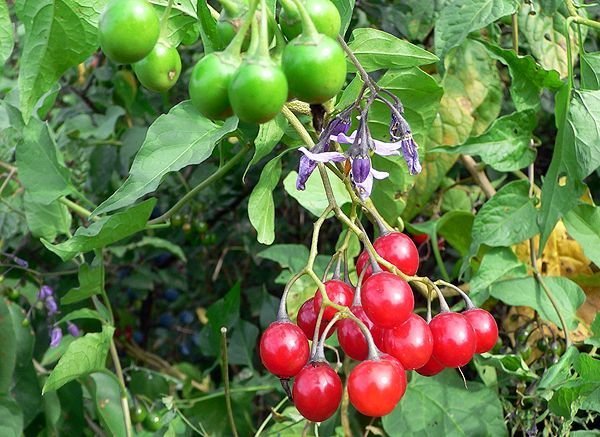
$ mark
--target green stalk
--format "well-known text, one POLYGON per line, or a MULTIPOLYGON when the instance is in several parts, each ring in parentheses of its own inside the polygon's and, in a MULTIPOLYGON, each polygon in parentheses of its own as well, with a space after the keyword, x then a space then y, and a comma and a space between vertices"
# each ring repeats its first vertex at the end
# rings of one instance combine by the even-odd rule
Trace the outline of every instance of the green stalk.
POLYGON ((258 0, 251 0, 250 3, 249 8, 245 15, 243 22, 238 31, 228 46, 225 48, 224 53, 234 57, 238 57, 240 56, 243 44, 249 29, 253 21, 253 18, 257 8, 258 4, 258 0))
POLYGON ((293 0, 293 1, 297 8, 300 15, 301 20, 302 24, 302 35, 301 35, 313 40, 319 39, 319 33, 314 24, 308 12, 300 0, 293 0))

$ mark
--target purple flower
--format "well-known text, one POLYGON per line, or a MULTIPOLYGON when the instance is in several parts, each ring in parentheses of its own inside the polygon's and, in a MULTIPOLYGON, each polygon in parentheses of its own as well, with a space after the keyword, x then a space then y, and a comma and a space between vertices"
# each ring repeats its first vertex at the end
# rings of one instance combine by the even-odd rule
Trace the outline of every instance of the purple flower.
POLYGON ((357 184, 362 183, 367 179, 371 170, 371 160, 369 156, 356 156, 352 161, 352 177, 353 181, 357 184))
MULTIPOLYGON (((310 151, 304 147, 300 147, 298 150, 303 154, 300 159, 299 169, 296 184, 298 190, 305 190, 305 184, 309 177, 316 167, 318 162, 341 162, 347 159, 344 154, 337 152, 326 152, 328 151, 318 152, 310 151)), ((313 149, 317 149, 318 143, 313 149)))
POLYGON ((413 175, 420 173, 422 171, 422 167, 419 160, 418 146, 411 136, 402 140, 401 141, 401 148, 403 157, 407 164, 410 174, 413 175))
POLYGON ((42 285, 42 286, 39 291, 37 297, 39 300, 44 301, 49 297, 53 296, 54 291, 53 290, 50 286, 46 285, 42 285))
POLYGON ((59 326, 54 326, 51 331, 50 338, 51 336, 50 347, 57 347, 60 343, 62 339, 63 335, 62 330, 59 326))
POLYGON ((388 177, 390 173, 374 170, 376 169, 371 168, 370 172, 366 179, 361 183, 355 183, 356 190, 360 198, 363 200, 367 199, 370 195, 372 191, 373 183, 374 179, 382 180, 388 177))
POLYGON ((351 122, 350 118, 345 116, 341 116, 333 119, 330 123, 328 127, 327 131, 328 136, 342 134, 346 134, 350 128, 351 122))
POLYGON ((58 313, 58 305, 56 301, 53 296, 48 296, 45 301, 45 305, 47 312, 47 316, 52 316, 58 313))
POLYGON ((78 337, 81 334, 79 328, 74 324, 70 322, 67 322, 67 329, 70 334, 74 337, 78 337))

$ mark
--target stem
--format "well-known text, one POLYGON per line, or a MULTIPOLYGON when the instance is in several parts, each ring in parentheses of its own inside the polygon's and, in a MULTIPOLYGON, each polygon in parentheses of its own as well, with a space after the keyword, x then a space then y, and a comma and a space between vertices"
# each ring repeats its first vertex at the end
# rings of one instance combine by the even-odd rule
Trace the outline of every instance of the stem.
POLYGON ((466 293, 461 289, 457 286, 446 281, 442 280, 437 280, 434 284, 438 285, 442 285, 451 288, 457 292, 462 298, 465 302, 467 310, 476 308, 476 307, 466 293))
POLYGON ((284 397, 276 406, 272 408, 270 413, 269 414, 261 424, 260 426, 254 435, 254 437, 259 437, 272 417, 273 417, 274 413, 277 413, 277 410, 283 406, 288 400, 288 398, 284 397))
POLYGON ((352 63, 356 68, 360 76, 363 81, 369 88, 374 95, 377 91, 377 86, 375 85, 362 65, 355 55, 346 43, 343 37, 342 38, 339 34, 336 39, 352 63))
POLYGON ((431 245, 435 260, 437 265, 440 270, 440 273, 444 279, 449 282, 450 278, 446 268, 440 253, 438 243, 437 231, 435 231, 432 236, 432 240, 431 245))
POLYGON ((110 352, 114 367, 115 367, 115 372, 118 379, 121 393, 121 403, 123 411, 125 423, 126 431, 126 437, 132 437, 132 424, 130 414, 130 410, 125 382, 123 373, 118 354, 114 341, 111 337, 110 346, 110 352))
POLYGON ((440 312, 450 312, 450 309, 440 289, 433 283, 432 284, 433 288, 436 292, 439 300, 440 302, 440 312))
POLYGON ((204 189, 214 182, 220 179, 230 171, 244 156, 252 147, 247 143, 243 148, 226 163, 222 166, 214 173, 187 193, 170 209, 162 215, 149 221, 148 224, 152 225, 167 221, 175 214, 182 209, 185 204, 191 200, 196 194, 204 189))
POLYGON ((268 27, 268 16, 267 9, 266 0, 261 0, 261 6, 260 29, 260 36, 258 44, 257 52, 257 56, 261 58, 270 59, 269 46, 270 45, 268 27))
POLYGON ((565 0, 567 10, 571 16, 572 21, 591 27, 596 29, 600 29, 600 22, 583 17, 579 15, 576 7, 572 0, 565 0))
POLYGON ((227 342, 227 328, 222 326, 220 330, 221 334, 222 364, 221 362, 224 384, 224 388, 227 412, 233 436, 237 437, 238 433, 233 415, 229 379, 228 359, 227 342))
MULTIPOLYGON (((574 82, 573 59, 571 42, 570 33, 570 26, 572 21, 578 21, 572 16, 567 18, 565 22, 565 34, 567 45, 567 58, 568 74, 568 78, 571 88, 574 86, 574 82)), ((581 17, 578 14, 577 17, 581 17)))
MULTIPOLYGON (((324 353, 324 344, 328 334, 335 324, 341 317, 342 313, 338 312, 329 322, 325 328, 319 340, 314 354, 312 358, 313 361, 317 361, 326 362, 326 359, 324 353)), ((318 333, 318 329, 316 327, 314 332, 318 333)))
POLYGON ((519 48, 519 34, 518 17, 517 13, 516 13, 512 15, 512 43, 513 49, 518 56, 519 48))
POLYGON ((167 5, 160 19, 160 36, 164 35, 168 22, 169 17, 171 12, 174 1, 175 0, 169 0, 167 5))
POLYGON ((319 33, 316 28, 309 14, 305 7, 300 0, 293 0, 293 1, 299 12, 302 24, 302 35, 314 40, 315 39, 319 39, 319 33))
POLYGON ((225 48, 224 53, 235 57, 239 57, 243 46, 243 44, 249 29, 252 23, 254 15, 256 11, 258 4, 258 0, 251 0, 249 8, 241 25, 236 34, 228 46, 225 48))
MULTIPOLYGON (((560 322, 565 338, 566 345, 565 350, 567 350, 571 344, 571 341, 567 325, 563 315, 553 294, 545 282, 537 266, 537 251, 536 251, 534 239, 530 237, 529 242, 530 260, 536 281, 537 281, 544 291, 551 304, 556 312, 560 322)), ((528 167, 530 186, 529 194, 531 198, 533 196, 535 184, 534 183, 534 166, 533 164, 528 167)))
MULTIPOLYGON (((59 198, 59 202, 60 202, 66 206, 75 213, 84 219, 87 220, 89 219, 92 213, 88 210, 74 202, 65 197, 61 197, 63 198, 59 198)), ((99 218, 95 217, 96 221, 99 218)))
POLYGON ((304 126, 292 111, 285 105, 282 109, 282 115, 287 119, 290 124, 298 134, 303 142, 306 143, 307 148, 310 149, 314 147, 315 143, 314 141, 304 126))
POLYGON ((496 194, 496 190, 492 185, 484 171, 478 169, 475 160, 471 156, 467 155, 461 155, 460 157, 461 161, 465 167, 482 190, 488 199, 496 194))
POLYGON ((285 287, 280 302, 277 315, 277 321, 290 321, 289 317, 287 313, 286 306, 287 296, 291 288, 296 281, 306 273, 306 267, 299 272, 293 276, 288 282, 285 287))

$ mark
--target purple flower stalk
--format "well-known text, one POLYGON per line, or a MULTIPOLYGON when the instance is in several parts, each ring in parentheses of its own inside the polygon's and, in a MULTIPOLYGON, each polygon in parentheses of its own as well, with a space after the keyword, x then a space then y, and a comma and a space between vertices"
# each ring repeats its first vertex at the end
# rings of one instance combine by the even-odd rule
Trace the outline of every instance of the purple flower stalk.
POLYGON ((51 331, 50 338, 51 338, 50 343, 50 347, 55 348, 53 347, 57 347, 60 343, 62 339, 63 335, 62 329, 58 326, 54 326, 51 331))
POLYGON ((42 285, 38 293, 37 298, 42 301, 44 301, 48 298, 52 296, 53 296, 54 291, 53 290, 50 286, 46 285, 42 285))

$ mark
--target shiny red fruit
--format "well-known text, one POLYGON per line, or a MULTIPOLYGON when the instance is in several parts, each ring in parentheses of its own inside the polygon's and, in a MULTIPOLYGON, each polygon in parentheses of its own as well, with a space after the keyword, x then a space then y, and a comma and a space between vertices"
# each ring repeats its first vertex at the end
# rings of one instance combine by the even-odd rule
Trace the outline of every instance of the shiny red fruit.
POLYGON ((299 327, 289 322, 274 322, 266 329, 261 338, 260 343, 260 353, 261 361, 268 371, 280 378, 290 378, 296 375, 306 364, 309 358, 309 346, 307 338, 299 327))
POLYGON ((429 240, 429 236, 426 234, 413 234, 412 238, 416 245, 420 246, 421 245, 429 240))
POLYGON ((452 312, 442 312, 434 317, 429 324, 433 337, 433 351, 432 356, 440 362, 444 366, 453 368, 466 365, 472 358, 475 352, 477 341, 477 335, 466 317, 461 314, 452 312))
POLYGON ((377 417, 383 416, 389 414, 394 408, 403 396, 406 389, 406 377, 405 372, 399 370, 400 364, 396 364, 389 360, 384 359, 363 361, 352 370, 348 378, 348 389, 349 399, 352 405, 361 413, 368 416, 377 417))
MULTIPOLYGON (((354 291, 351 286, 340 280, 336 279, 332 279, 324 283, 327 295, 330 300, 335 303, 344 306, 350 306, 353 300, 354 295, 354 291)), ((323 300, 320 290, 317 290, 314 297, 314 308, 316 313, 319 314, 323 300)), ((323 319, 326 322, 330 321, 335 315, 337 311, 334 307, 327 307, 324 312, 323 319)))
MULTIPOLYGON (((408 275, 415 275, 418 269, 419 263, 419 256, 417 248, 411 238, 402 233, 397 232, 393 232, 388 234, 383 235, 376 239, 373 245, 376 251, 380 256, 394 265, 401 271, 408 275)), ((365 250, 359 255, 356 266, 358 276, 366 266, 367 271, 364 277, 369 277, 372 273, 372 269, 367 251, 365 250)))
POLYGON ((493 316, 488 311, 478 308, 473 308, 462 313, 468 320, 475 332, 477 337, 475 353, 482 353, 490 351, 496 344, 498 337, 498 326, 493 316))
MULTIPOLYGON (((363 333, 354 320, 350 319, 344 319, 337 323, 337 334, 339 343, 343 351, 352 359, 361 361, 366 359, 368 355, 368 345, 363 333)), ((365 324, 370 331, 374 326, 372 322, 367 317, 362 306, 360 305, 350 307, 351 312, 365 324)))
POLYGON ((408 319, 414 308, 414 297, 411 289, 407 282, 392 273, 386 272, 380 272, 371 276, 362 284, 361 293, 361 301, 366 314, 374 324, 384 328, 393 328, 402 324, 408 319))
POLYGON ((342 398, 343 389, 341 380, 337 373, 326 363, 320 362, 308 364, 299 372, 294 381, 293 388, 293 400, 296 407, 302 416, 311 421, 316 422, 321 422, 327 419, 333 415, 339 406, 342 398))
POLYGON ((400 361, 400 362, 406 370, 412 370, 420 368, 426 364, 431 357, 433 348, 433 339, 431 331, 428 325, 423 318, 413 313, 408 320, 398 327, 385 331, 383 340, 385 351, 400 361))
POLYGON ((377 325, 373 325, 373 326, 370 330, 377 348, 382 352, 387 352, 385 347, 384 340, 385 332, 388 330, 377 325))
MULTIPOLYGON (((315 311, 314 298, 309 298, 300 308, 297 317, 297 323, 309 340, 313 339, 315 329, 318 315, 315 311)), ((319 331, 319 336, 323 333, 327 324, 322 320, 319 331)), ((335 331, 335 326, 329 330, 327 337, 329 338, 335 331)))
POLYGON ((440 363, 432 356, 428 362, 425 365, 418 369, 416 369, 416 372, 424 376, 433 376, 439 373, 445 369, 445 366, 440 363))

